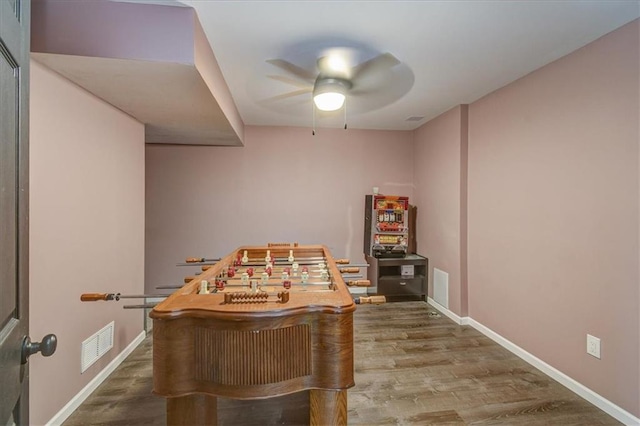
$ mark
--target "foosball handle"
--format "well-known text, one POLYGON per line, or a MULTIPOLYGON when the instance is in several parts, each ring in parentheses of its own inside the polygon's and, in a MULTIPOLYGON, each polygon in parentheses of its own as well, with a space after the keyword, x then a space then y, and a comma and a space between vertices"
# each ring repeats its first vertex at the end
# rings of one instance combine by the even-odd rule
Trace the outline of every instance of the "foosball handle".
POLYGON ((369 287, 371 284, 370 280, 350 280, 352 281, 348 281, 347 284, 348 286, 365 287, 369 287))
POLYGON ((81 294, 80 300, 84 302, 93 301, 97 301, 104 300, 102 301, 114 300, 114 298, 119 301, 119 294, 115 295, 111 293, 83 293, 85 294, 81 294))
POLYGON ((185 262, 188 263, 197 263, 204 262, 205 259, 204 258, 188 257, 190 258, 186 258, 185 262))
POLYGON ((203 272, 208 270, 214 265, 205 265, 201 267, 201 268, 203 272))
POLYGON ((355 299, 355 303, 358 304, 379 304, 386 303, 386 297, 384 296, 377 295, 375 296, 362 296, 358 298, 355 299))
POLYGON ((341 268, 338 270, 342 273, 358 273, 360 272, 360 268, 358 267, 349 267, 345 268, 341 268))
POLYGON ((338 264, 348 264, 350 263, 349 259, 344 258, 342 259, 335 259, 335 263, 338 264))
POLYGON ((186 276, 184 279, 184 283, 188 283, 197 278, 194 276, 186 276))

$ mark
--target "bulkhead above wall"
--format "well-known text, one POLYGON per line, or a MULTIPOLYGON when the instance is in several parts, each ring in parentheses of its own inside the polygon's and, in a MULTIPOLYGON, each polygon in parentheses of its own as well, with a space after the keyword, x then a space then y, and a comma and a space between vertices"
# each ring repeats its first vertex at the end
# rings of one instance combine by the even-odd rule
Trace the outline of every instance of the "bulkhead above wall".
POLYGON ((145 142, 150 143, 228 146, 243 146, 244 126, 194 8, 159 4, 104 1, 71 2, 67 1, 42 0, 32 3, 31 50, 32 58, 145 124, 145 142))

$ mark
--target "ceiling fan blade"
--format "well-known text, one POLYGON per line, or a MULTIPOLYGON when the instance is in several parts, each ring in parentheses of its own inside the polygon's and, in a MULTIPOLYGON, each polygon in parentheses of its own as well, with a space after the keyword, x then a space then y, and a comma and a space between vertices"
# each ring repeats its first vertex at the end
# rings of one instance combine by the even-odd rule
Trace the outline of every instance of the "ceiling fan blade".
POLYGON ((266 61, 266 62, 271 64, 284 70, 305 80, 314 81, 316 77, 316 74, 310 71, 304 69, 285 60, 281 59, 270 59, 266 61))
POLYGON ((302 95, 311 93, 313 89, 311 88, 307 88, 309 89, 302 89, 286 93, 261 100, 260 103, 270 103, 290 98, 302 95))
POLYGON ((267 77, 278 81, 298 87, 303 88, 312 88, 313 86, 309 83, 304 82, 289 77, 277 75, 268 75, 267 77))
POLYGON ((376 72, 386 70, 400 64, 399 60, 389 53, 384 53, 360 64, 353 68, 352 79, 355 80, 366 77, 366 76, 376 72))

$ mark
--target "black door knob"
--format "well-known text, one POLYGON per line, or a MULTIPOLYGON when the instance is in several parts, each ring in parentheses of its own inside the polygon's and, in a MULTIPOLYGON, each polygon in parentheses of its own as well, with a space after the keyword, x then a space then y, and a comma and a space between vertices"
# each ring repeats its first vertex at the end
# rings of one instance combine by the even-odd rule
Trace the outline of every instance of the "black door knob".
POLYGON ((22 348, 22 362, 24 365, 27 361, 28 357, 40 351, 43 356, 47 357, 52 355, 56 351, 57 345, 57 337, 53 334, 47 334, 42 340, 42 342, 31 342, 30 336, 25 336, 23 341, 22 348))

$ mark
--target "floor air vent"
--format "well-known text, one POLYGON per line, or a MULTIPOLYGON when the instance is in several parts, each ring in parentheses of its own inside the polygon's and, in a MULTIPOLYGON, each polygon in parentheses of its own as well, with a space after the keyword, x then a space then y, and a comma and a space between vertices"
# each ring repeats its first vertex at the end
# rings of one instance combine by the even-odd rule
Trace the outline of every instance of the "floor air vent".
POLYGON ((81 356, 81 372, 84 372, 101 357, 113 347, 114 335, 114 330, 115 326, 113 321, 103 328, 87 339, 82 343, 81 356))

